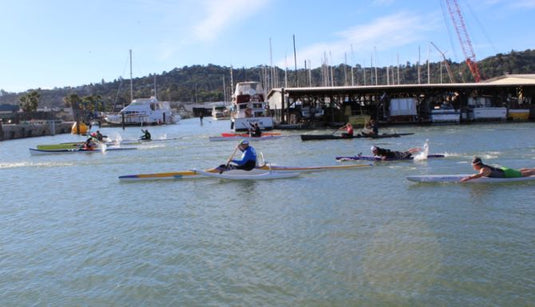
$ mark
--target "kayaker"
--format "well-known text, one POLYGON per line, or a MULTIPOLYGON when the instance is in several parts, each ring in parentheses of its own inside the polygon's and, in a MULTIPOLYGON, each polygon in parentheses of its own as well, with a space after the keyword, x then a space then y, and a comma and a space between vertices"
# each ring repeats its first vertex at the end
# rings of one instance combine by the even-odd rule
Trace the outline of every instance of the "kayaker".
POLYGON ((95 137, 98 141, 102 142, 104 138, 104 137, 100 132, 98 129, 95 134, 95 137))
POLYGON ((94 141, 94 140, 93 136, 90 136, 84 143, 82 146, 82 149, 86 151, 90 151, 95 149, 97 145, 96 144, 94 141))
POLYGON ((460 180, 462 182, 482 177, 501 178, 509 178, 526 177, 530 176, 535 175, 535 168, 522 168, 518 170, 505 167, 495 167, 487 165, 483 163, 480 157, 475 157, 472 161, 472 166, 474 170, 478 171, 478 173, 465 177, 460 180))
POLYGON ((366 136, 377 136, 378 134, 378 127, 375 121, 376 120, 370 119, 367 123, 364 128, 361 132, 361 135, 366 136))
POLYGON ((231 159, 227 164, 223 164, 218 167, 221 173, 226 170, 237 169, 245 170, 249 171, 255 168, 257 159, 256 151, 253 147, 249 145, 249 141, 245 139, 239 143, 238 148, 242 153, 240 159, 231 159))
POLYGON ((389 149, 379 147, 375 146, 371 146, 371 151, 373 155, 379 157, 383 160, 397 160, 410 159, 414 153, 419 152, 421 148, 410 148, 409 150, 405 151, 393 151, 389 149))
POLYGON ((348 122, 348 123, 338 129, 340 130, 344 130, 347 132, 343 133, 342 132, 342 137, 348 138, 352 138, 354 135, 354 130, 352 124, 348 122))
POLYGON ((262 134, 261 130, 258 124, 259 123, 252 123, 250 124, 251 126, 250 133, 251 137, 260 137, 262 134))
POLYGON ((141 129, 141 130, 144 134, 139 138, 142 140, 151 140, 151 135, 149 131, 148 130, 148 129, 145 130, 141 129))

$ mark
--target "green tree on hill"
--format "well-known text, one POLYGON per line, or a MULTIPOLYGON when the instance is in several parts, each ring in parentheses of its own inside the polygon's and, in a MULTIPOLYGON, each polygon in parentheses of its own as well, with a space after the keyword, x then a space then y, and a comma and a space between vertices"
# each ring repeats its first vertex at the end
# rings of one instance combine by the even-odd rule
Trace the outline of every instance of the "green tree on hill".
POLYGON ((39 103, 40 95, 36 90, 32 90, 32 91, 19 97, 19 104, 21 109, 25 112, 35 112, 37 109, 39 103))

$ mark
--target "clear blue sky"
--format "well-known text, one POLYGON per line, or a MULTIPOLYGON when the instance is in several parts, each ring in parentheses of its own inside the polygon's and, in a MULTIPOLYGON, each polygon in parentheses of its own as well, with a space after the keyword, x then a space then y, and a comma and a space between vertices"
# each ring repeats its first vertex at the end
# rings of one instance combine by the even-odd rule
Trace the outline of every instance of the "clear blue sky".
MULTIPOLYGON (((294 69, 293 38, 295 34, 298 67, 304 67, 305 60, 316 68, 324 62, 333 66, 342 63, 381 66, 410 63, 441 60, 441 56, 428 42, 434 42, 452 61, 461 62, 465 58, 444 0, 373 0, 369 1, 351 0, 318 1, 302 0, 94 0, 90 1, 68 0, 0 0, 0 36, 2 43, 0 49, 0 88, 11 93, 39 88, 46 89, 112 81, 120 77, 129 78, 129 50, 133 51, 133 77, 139 77, 171 70, 177 67, 212 64, 237 68, 271 64, 294 69)), ((492 55, 535 48, 535 21, 535 0, 458 0, 477 59, 481 60, 492 55)))

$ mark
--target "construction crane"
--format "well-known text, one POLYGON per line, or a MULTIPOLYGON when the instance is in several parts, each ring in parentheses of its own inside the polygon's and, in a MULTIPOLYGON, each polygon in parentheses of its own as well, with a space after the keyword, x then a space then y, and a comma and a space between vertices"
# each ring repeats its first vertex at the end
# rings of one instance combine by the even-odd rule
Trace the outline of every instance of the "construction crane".
POLYGON ((444 64, 446 67, 446 68, 450 82, 451 83, 455 83, 455 79, 448 61, 446 58, 444 53, 432 42, 430 42, 441 55, 442 55, 444 64))
POLYGON ((466 63, 475 81, 476 82, 480 82, 481 78, 472 44, 465 25, 464 20, 457 2, 457 0, 446 0, 448 7, 449 12, 463 51, 466 61, 466 63))

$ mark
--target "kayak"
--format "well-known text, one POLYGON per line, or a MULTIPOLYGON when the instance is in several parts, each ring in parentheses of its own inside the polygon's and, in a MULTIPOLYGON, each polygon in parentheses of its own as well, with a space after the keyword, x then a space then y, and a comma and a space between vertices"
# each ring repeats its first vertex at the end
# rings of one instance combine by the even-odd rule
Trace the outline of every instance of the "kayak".
POLYGON ((216 172, 194 171, 198 174, 205 177, 209 177, 222 179, 235 180, 267 180, 289 178, 296 177, 301 173, 297 172, 287 172, 267 171, 263 170, 260 172, 240 170, 230 170, 222 173, 216 172))
MULTIPOLYGON (((414 160, 414 156, 409 157, 411 158, 401 159, 392 159, 382 160, 380 157, 374 156, 355 155, 357 156, 342 156, 336 157, 336 160, 341 161, 361 160, 368 161, 386 161, 405 160, 414 160)), ((428 156, 427 154, 427 159, 434 158, 443 158, 446 156, 442 154, 429 154, 428 156)))
POLYGON ((316 171, 337 170, 345 170, 373 166, 370 164, 350 164, 346 165, 340 165, 318 166, 299 167, 291 166, 265 165, 260 168, 265 170, 270 169, 276 171, 289 171, 312 172, 316 171))
MULTIPOLYGON (((206 178, 199 175, 198 171, 189 170, 187 171, 168 172, 160 173, 136 174, 119 176, 119 181, 136 181, 159 180, 168 180, 193 179, 206 178)), ((263 171, 270 170, 276 172, 307 172, 333 170, 347 170, 371 166, 371 164, 351 164, 347 165, 320 166, 302 167, 269 165, 263 165, 252 171, 258 170, 263 171)), ((203 170, 203 172, 215 173, 219 173, 219 169, 213 168, 203 170)))
POLYGON ((84 142, 71 142, 67 143, 53 144, 37 145, 36 147, 37 149, 42 150, 47 150, 66 149, 75 149, 80 147, 83 146, 84 142))
MULTIPOLYGON (((136 139, 131 139, 123 140, 116 142, 115 143, 123 145, 132 144, 148 143, 155 142, 159 142, 177 140, 181 138, 179 137, 175 137, 173 138, 161 138, 144 139, 140 138, 136 139)), ((115 142, 111 142, 112 144, 115 142)))
POLYGON ((456 174, 452 175, 424 175, 406 176, 407 180, 414 182, 423 183, 462 183, 460 184, 469 183, 499 183, 516 182, 531 181, 535 181, 535 176, 522 177, 510 178, 496 178, 482 177, 464 182, 460 182, 461 179, 468 176, 472 175, 474 174, 456 174))
MULTIPOLYGON (((176 140, 180 138, 168 138, 166 139, 149 139, 151 140, 138 139, 114 140, 109 140, 103 143, 108 146, 127 145, 138 145, 143 143, 156 142, 176 140)), ((62 149, 75 149, 79 147, 83 146, 84 142, 64 142, 66 143, 50 144, 41 144, 36 146, 36 148, 41 150, 62 149)))
MULTIPOLYGON (((247 133, 221 133, 221 136, 224 137, 248 137, 251 136, 247 133)), ((277 132, 264 132, 260 135, 263 136, 278 136, 282 134, 278 132, 277 132)))
POLYGON ((246 139, 250 141, 254 141, 269 140, 280 138, 283 137, 280 135, 263 135, 259 137, 240 136, 236 136, 230 137, 232 136, 221 137, 217 136, 213 137, 209 137, 209 141, 228 141, 246 139))
POLYGON ((90 150, 86 150, 81 148, 63 149, 45 149, 29 148, 31 156, 32 155, 39 155, 54 154, 77 153, 99 153, 111 151, 112 151, 134 150, 138 148, 131 147, 125 148, 114 147, 112 148, 108 148, 104 151, 99 149, 90 150))
POLYGON ((380 135, 372 136, 364 136, 359 134, 351 137, 339 135, 327 134, 318 135, 310 134, 305 134, 301 135, 301 140, 303 141, 316 140, 324 140, 343 139, 350 140, 348 139, 363 138, 369 138, 373 139, 382 138, 388 138, 404 136, 408 135, 412 135, 415 133, 397 133, 389 134, 385 133, 380 135))

